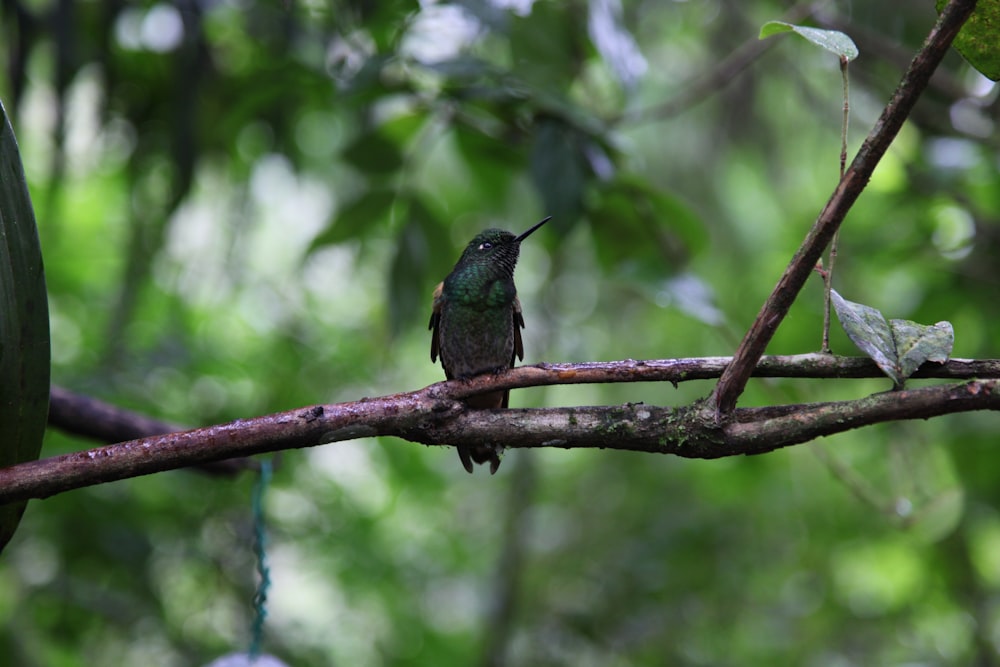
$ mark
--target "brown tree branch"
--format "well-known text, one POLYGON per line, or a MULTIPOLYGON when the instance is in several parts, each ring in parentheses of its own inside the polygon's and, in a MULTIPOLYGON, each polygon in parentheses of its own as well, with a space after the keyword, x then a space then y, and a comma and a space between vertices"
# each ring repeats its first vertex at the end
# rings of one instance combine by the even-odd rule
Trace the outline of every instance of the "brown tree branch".
MULTIPOLYGON (((183 431, 186 427, 152 418, 57 386, 51 386, 48 424, 65 432, 107 443, 114 443, 157 435, 183 431)), ((232 475, 249 468, 257 468, 256 464, 250 459, 241 458, 225 461, 219 461, 198 466, 199 470, 208 474, 232 475)))
MULTIPOLYGON (((593 384, 635 382, 670 382, 675 384, 687 381, 719 378, 732 363, 733 357, 699 357, 690 358, 651 360, 631 360, 521 366, 497 375, 484 375, 464 381, 454 395, 458 398, 497 390, 568 384, 593 384)), ((754 377, 837 379, 881 378, 886 376, 871 359, 864 357, 846 357, 817 353, 795 355, 771 355, 761 358, 753 373, 754 377)), ((958 379, 1000 379, 1000 359, 973 360, 969 359, 951 359, 943 364, 927 362, 911 378, 958 379)))
POLYGON ((403 437, 426 444, 499 442, 512 448, 541 447, 614 449, 677 455, 684 458, 716 459, 730 456, 760 454, 879 422, 926 418, 952 413, 979 410, 1000 410, 1000 380, 979 381, 882 393, 856 400, 741 409, 734 411, 733 418, 721 426, 705 418, 697 405, 674 408, 632 404, 610 407, 519 409, 503 411, 462 411, 452 417, 421 425, 421 431, 406 431, 403 437))
POLYGON ((184 430, 182 426, 143 415, 58 386, 52 386, 50 392, 50 407, 48 419, 48 425, 79 436, 110 443, 184 430))
MULTIPOLYGON (((460 398, 490 391, 562 384, 584 384, 652 381, 677 383, 718 378, 732 361, 732 357, 700 357, 692 358, 551 364, 518 367, 499 375, 474 378, 463 383, 454 395, 460 398)), ((113 443, 187 430, 184 426, 158 420, 54 385, 50 393, 49 426, 73 435, 113 443)), ((864 357, 846 357, 817 353, 795 355, 763 356, 754 371, 754 377, 838 379, 882 378, 884 374, 871 359, 864 357)), ((926 363, 914 374, 913 378, 958 379, 1000 379, 1000 359, 951 359, 946 363, 926 363)), ((251 461, 233 461, 234 466, 240 469, 253 465, 251 461)))
MULTIPOLYGON (((0 469, 0 504, 47 496, 81 487, 216 461, 369 436, 394 436, 429 445, 449 445, 493 443, 509 447, 593 447, 676 454, 685 457, 710 458, 765 452, 880 421, 929 417, 954 412, 1000 408, 1000 380, 994 379, 886 393, 852 401, 740 409, 724 426, 704 417, 702 406, 666 407, 640 405, 508 410, 468 410, 460 399, 503 388, 592 382, 681 381, 711 377, 728 366, 728 358, 711 358, 528 366, 468 380, 437 383, 418 391, 331 405, 320 405, 183 432, 148 437, 0 469)), ((818 355, 771 357, 762 362, 761 375, 776 376, 794 360, 812 363, 814 370, 794 369, 799 377, 861 377, 881 375, 867 371, 865 360, 818 355)), ((923 375, 943 377, 1000 376, 1000 360, 955 360, 921 369, 923 375)))
POLYGON ((976 0, 951 0, 944 8, 921 49, 914 58, 894 94, 785 271, 734 354, 734 361, 723 374, 713 393, 711 403, 717 420, 734 409, 737 401, 775 332, 850 209, 866 186, 876 166, 901 128, 957 34, 976 6, 976 0))

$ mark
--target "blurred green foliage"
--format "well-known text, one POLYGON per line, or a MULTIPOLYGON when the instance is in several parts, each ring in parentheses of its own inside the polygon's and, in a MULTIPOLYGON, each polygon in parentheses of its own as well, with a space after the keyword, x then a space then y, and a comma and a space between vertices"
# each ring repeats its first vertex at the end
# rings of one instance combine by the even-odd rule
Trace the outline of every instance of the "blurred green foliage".
MULTIPOLYGON (((19 138, 40 227, 50 296, 54 382, 159 417, 195 426, 310 404, 416 389, 444 377, 429 359, 429 296, 469 237, 488 225, 520 231, 547 214, 556 218, 524 247, 517 278, 526 317, 525 363, 730 354, 835 185, 840 145, 841 83, 836 58, 799 40, 768 40, 742 68, 726 58, 787 9, 779 2, 584 1, 312 2, 37 3, 12 0, 0 8, 1 93, 19 138)), ((1000 523, 995 416, 974 414, 874 427, 752 459, 693 461, 607 451, 513 451, 497 477, 465 475, 450 449, 371 439, 285 453, 268 496, 273 586, 264 649, 293 665, 711 665, 996 664, 1000 639, 1000 523)), ((249 478, 222 479, 181 471, 81 490, 32 504, 0 563, 0 655, 19 667, 113 664, 201 665, 248 644, 254 580, 249 478)), ((835 284, 845 297, 916 322, 952 321, 957 357, 997 357, 1000 231, 996 87, 952 53, 843 227, 835 284)), ((935 19, 932 3, 836 2, 797 22, 846 32, 862 53, 852 64, 851 152, 856 149, 935 19)), ((684 404, 708 394, 711 384, 531 388, 512 394, 514 407, 621 402, 684 404)), ((850 398, 890 388, 889 380, 856 381, 752 381, 741 405, 850 398)), ((818 349, 822 298, 818 279, 807 287, 768 350, 774 354, 818 349)), ((92 445, 50 431, 43 456, 92 445)), ((835 331, 834 352, 855 354, 845 335, 835 331)))

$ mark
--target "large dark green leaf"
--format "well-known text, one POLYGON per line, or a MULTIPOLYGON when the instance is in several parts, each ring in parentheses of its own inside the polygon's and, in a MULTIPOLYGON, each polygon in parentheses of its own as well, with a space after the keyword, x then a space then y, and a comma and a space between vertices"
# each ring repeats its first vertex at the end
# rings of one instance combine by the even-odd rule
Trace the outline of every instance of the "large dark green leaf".
POLYGON ((542 198, 545 214, 552 215, 557 225, 563 232, 576 221, 582 209, 584 192, 589 170, 583 151, 583 144, 587 139, 574 128, 554 118, 547 118, 539 121, 531 157, 531 173, 535 186, 542 198))
POLYGON ((556 91, 563 90, 572 81, 580 66, 581 61, 577 56, 581 41, 586 40, 586 30, 583 24, 585 17, 582 12, 563 12, 558 3, 548 2, 534 3, 530 15, 512 17, 509 29, 509 42, 512 65, 511 71, 519 78, 543 90, 556 91))
MULTIPOLYGON (((392 262, 389 281, 390 327, 393 334, 398 333, 402 328, 426 315, 430 314, 433 286, 427 279, 433 269, 441 270, 447 232, 439 217, 416 195, 408 197, 408 209, 407 220, 398 237, 395 255, 392 262)), ((435 280, 441 280, 446 276, 443 271, 435 280)))
POLYGON ((465 123, 458 122, 453 126, 456 147, 463 160, 469 176, 477 186, 477 195, 480 199, 482 210, 501 209, 509 194, 509 186, 513 176, 521 172, 525 164, 525 152, 520 146, 489 135, 465 123))
MULTIPOLYGON (((41 254, 35 220, 16 141, 4 109, 0 103, 0 238, 0 467, 37 459, 40 451, 48 414, 50 355, 48 309, 41 254)), ((0 551, 8 543, 18 524, 26 503, 0 506, 0 551)))
POLYGON ((597 254, 603 265, 614 272, 625 272, 645 280, 659 280, 678 271, 691 257, 707 245, 707 231, 703 220, 686 204, 668 192, 658 190, 636 175, 618 174, 615 178, 602 184, 588 200, 587 215, 591 223, 597 254))
POLYGON ((343 153, 344 160, 364 173, 375 175, 385 175, 393 173, 403 166, 403 156, 399 145, 382 134, 376 131, 362 134, 346 147, 343 153))
POLYGON ((350 164, 366 174, 377 176, 384 176, 393 174, 403 167, 405 147, 423 125, 427 116, 422 113, 400 114, 375 128, 360 135, 343 150, 343 158, 350 164))
MULTIPOLYGON (((1000 81, 1000 0, 979 0, 974 11, 956 38, 953 44, 956 50, 974 67, 987 77, 995 81, 1000 81)), ((938 13, 942 10, 946 0, 937 0, 936 4, 938 13)))
POLYGON ((368 231, 380 225, 386 220, 398 194, 394 190, 384 189, 372 189, 366 191, 358 198, 348 203, 336 213, 328 227, 313 242, 310 251, 328 245, 332 245, 353 239, 360 239, 367 235, 368 231))

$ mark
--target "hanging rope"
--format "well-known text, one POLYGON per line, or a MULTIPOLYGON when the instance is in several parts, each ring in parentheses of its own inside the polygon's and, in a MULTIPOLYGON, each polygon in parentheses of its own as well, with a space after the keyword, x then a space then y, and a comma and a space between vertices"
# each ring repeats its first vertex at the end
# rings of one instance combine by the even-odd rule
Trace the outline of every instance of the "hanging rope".
POLYGON ((263 506, 264 495, 272 474, 272 465, 270 459, 261 461, 259 476, 253 492, 252 507, 254 526, 254 551, 256 558, 256 567, 259 577, 259 582, 253 600, 255 616, 252 624, 251 641, 249 649, 249 655, 252 662, 259 656, 263 633, 263 627, 267 612, 266 606, 268 590, 270 586, 270 574, 267 562, 266 545, 267 539, 263 506))
POLYGON ((256 567, 259 578, 258 585, 253 598, 254 617, 251 628, 251 642, 247 652, 231 653, 218 658, 206 667, 289 667, 278 658, 260 652, 263 635, 263 628, 267 612, 266 606, 268 590, 271 584, 269 567, 267 561, 266 546, 267 540, 264 511, 264 496, 272 475, 272 461, 263 459, 260 463, 259 475, 252 494, 252 513, 254 525, 254 543, 253 548, 256 559, 256 567))

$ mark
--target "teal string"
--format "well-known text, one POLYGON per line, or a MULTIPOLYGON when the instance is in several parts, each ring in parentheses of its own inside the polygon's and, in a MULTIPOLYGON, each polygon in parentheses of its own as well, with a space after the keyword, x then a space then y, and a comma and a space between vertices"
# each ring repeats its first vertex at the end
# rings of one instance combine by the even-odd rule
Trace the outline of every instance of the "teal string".
POLYGON ((266 545, 267 539, 263 506, 264 493, 272 475, 272 466, 270 460, 262 460, 259 476, 253 492, 252 503, 254 526, 254 551, 256 558, 256 568, 260 579, 253 599, 253 604, 255 616, 252 624, 249 656, 252 662, 259 656, 263 633, 263 627, 267 612, 266 606, 268 590, 271 584, 269 568, 267 562, 266 545))

